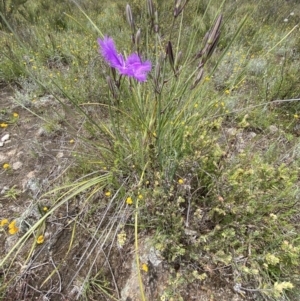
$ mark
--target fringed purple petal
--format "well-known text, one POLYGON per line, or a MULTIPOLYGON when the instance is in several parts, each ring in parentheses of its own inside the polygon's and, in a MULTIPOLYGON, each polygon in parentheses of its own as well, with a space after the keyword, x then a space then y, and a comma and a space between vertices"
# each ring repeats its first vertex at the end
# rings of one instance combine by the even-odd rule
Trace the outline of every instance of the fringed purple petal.
POLYGON ((131 54, 125 61, 122 55, 117 52, 113 39, 105 36, 103 40, 97 39, 101 49, 101 53, 110 66, 117 69, 120 74, 129 76, 134 78, 140 82, 146 81, 148 72, 151 71, 151 62, 149 61, 142 62, 138 54, 131 54))
POLYGON ((151 62, 149 61, 142 62, 140 58, 137 54, 132 54, 127 58, 126 63, 126 67, 132 71, 132 75, 130 75, 139 81, 142 82, 146 81, 148 72, 151 71, 151 62))
POLYGON ((122 55, 117 53, 113 39, 105 36, 103 40, 99 39, 98 38, 98 42, 101 48, 101 53, 105 59, 110 65, 110 66, 118 69, 124 66, 124 59, 122 55))

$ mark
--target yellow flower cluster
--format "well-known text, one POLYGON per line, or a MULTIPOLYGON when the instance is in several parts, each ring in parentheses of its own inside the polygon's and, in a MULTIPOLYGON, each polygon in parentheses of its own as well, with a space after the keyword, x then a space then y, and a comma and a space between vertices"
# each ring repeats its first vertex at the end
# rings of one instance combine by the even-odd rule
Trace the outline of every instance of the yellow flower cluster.
POLYGON ((6 226, 9 222, 8 219, 3 219, 2 221, 1 219, 0 226, 2 227, 6 226))
POLYGON ((16 226, 16 222, 15 220, 11 222, 8 226, 9 230, 9 234, 13 235, 17 233, 19 230, 20 229, 16 226))
POLYGON ((8 219, 4 219, 0 221, 0 226, 2 227, 6 227, 8 224, 8 230, 9 234, 13 235, 17 233, 19 230, 19 229, 16 224, 16 220, 11 221, 13 222, 10 222, 10 224, 8 219))
POLYGON ((126 233, 123 229, 117 236, 118 245, 121 247, 123 247, 125 243, 127 238, 126 235, 126 233))

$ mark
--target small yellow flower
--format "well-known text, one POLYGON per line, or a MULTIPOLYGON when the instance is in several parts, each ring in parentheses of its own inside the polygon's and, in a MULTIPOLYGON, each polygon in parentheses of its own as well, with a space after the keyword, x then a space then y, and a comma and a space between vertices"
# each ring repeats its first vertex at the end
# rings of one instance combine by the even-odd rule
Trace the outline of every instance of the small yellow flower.
POLYGON ((269 215, 271 219, 276 220, 277 220, 278 217, 276 217, 278 216, 272 213, 269 214, 271 215, 269 215))
POLYGON ((2 122, 0 125, 1 128, 5 128, 9 125, 6 123, 2 122))
POLYGON ((294 118, 297 119, 299 118, 299 115, 298 114, 294 114, 294 118))
POLYGON ((19 114, 15 112, 14 111, 13 116, 14 118, 18 118, 19 116, 19 114))
POLYGON ((19 230, 20 229, 16 226, 16 222, 15 220, 11 222, 8 227, 9 227, 9 234, 13 235, 14 234, 18 232, 19 230))
POLYGON ((9 169, 10 167, 11 166, 7 163, 4 163, 3 165, 3 169, 9 169))
POLYGON ((44 212, 47 212, 49 208, 46 206, 44 206, 43 209, 44 212))
POLYGON ((149 268, 147 264, 145 263, 142 264, 142 269, 144 272, 148 272, 149 268))
POLYGON ((230 90, 228 88, 226 91, 225 89, 225 94, 229 95, 230 94, 230 90))
POLYGON ((139 200, 142 200, 143 199, 143 195, 141 194, 139 194, 138 197, 139 200))
POLYGON ((71 144, 73 144, 75 142, 74 139, 72 139, 68 142, 71 144))
POLYGON ((37 244, 42 244, 44 241, 44 235, 42 235, 38 236, 38 238, 36 240, 37 244))
POLYGON ((184 180, 183 179, 179 179, 178 182, 178 184, 182 185, 183 183, 184 185, 184 180))
POLYGON ((111 192, 110 191, 106 191, 108 192, 105 192, 105 196, 110 197, 111 196, 111 192))
POLYGON ((276 265, 280 262, 280 259, 274 255, 270 253, 267 253, 265 257, 266 260, 268 264, 275 266, 276 265))
POLYGON ((126 199, 126 203, 129 205, 133 204, 133 201, 131 197, 129 197, 126 199))
POLYGON ((117 240, 120 247, 123 247, 125 244, 127 237, 126 238, 126 233, 123 229, 117 236, 117 240))
POLYGON ((1 219, 0 226, 2 227, 6 226, 8 223, 9 225, 9 223, 8 219, 3 219, 2 221, 1 219))

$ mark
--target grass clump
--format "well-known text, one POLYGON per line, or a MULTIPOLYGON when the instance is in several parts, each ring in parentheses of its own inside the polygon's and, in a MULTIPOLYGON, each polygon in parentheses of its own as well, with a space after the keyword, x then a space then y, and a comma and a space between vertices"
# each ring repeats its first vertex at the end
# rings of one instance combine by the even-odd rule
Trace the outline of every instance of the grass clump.
MULTIPOLYGON (((298 106, 289 100, 298 97, 297 70, 299 63, 297 46, 294 34, 297 24, 283 25, 270 37, 270 19, 280 25, 281 19, 262 18, 261 11, 265 6, 247 1, 237 9, 232 0, 220 5, 214 1, 166 1, 158 3, 148 0, 142 5, 136 1, 126 5, 121 1, 105 4, 99 16, 94 11, 98 4, 77 5, 63 4, 67 14, 62 14, 48 2, 32 4, 26 3, 26 11, 13 22, 4 17, 11 32, 6 32, 2 39, 9 46, 1 52, 2 68, 2 81, 24 83, 35 82, 21 106, 28 109, 34 95, 43 91, 55 96, 56 105, 72 111, 80 126, 80 130, 60 111, 43 116, 47 133, 62 131, 59 123, 66 122, 78 142, 73 154, 76 160, 65 179, 65 183, 44 195, 54 200, 51 208, 28 231, 1 261, 0 266, 9 263, 15 252, 22 254, 21 248, 30 237, 37 236, 37 242, 48 243, 43 233, 36 234, 39 227, 72 203, 76 211, 71 222, 66 217, 68 248, 58 252, 64 252, 66 261, 80 249, 80 255, 71 279, 59 279, 66 295, 76 280, 79 287, 76 292, 83 300, 100 296, 120 298, 117 281, 114 277, 115 267, 110 266, 110 258, 119 250, 129 248, 135 240, 136 264, 144 272, 149 272, 146 263, 140 264, 139 243, 144 236, 151 236, 156 249, 160 251, 170 270, 180 271, 170 278, 165 291, 160 297, 184 299, 183 289, 194 283, 205 283, 216 276, 221 286, 226 282, 239 294, 261 296, 267 300, 292 300, 299 287, 299 258, 300 252, 298 218, 299 204, 298 195, 299 157, 296 137, 288 132, 297 122, 298 106), (104 41, 107 36, 112 37, 119 52, 114 54, 113 60, 98 54, 97 37, 104 41), (152 64, 151 72, 144 71, 147 81, 142 82, 134 71, 147 60, 152 64), (48 5, 52 18, 33 19, 34 12, 42 10, 48 5), (24 22, 30 25, 29 34, 19 27, 24 22), (134 54, 139 54, 133 65, 129 58, 134 54), (120 12, 122 17, 115 19, 116 12, 120 12), (289 147, 285 145, 287 135, 289 147)), ((62 267, 54 265, 53 271, 42 279, 41 287, 62 267)), ((139 278, 142 300, 146 300, 140 271, 139 278)), ((291 8, 286 6, 282 16, 291 8)))

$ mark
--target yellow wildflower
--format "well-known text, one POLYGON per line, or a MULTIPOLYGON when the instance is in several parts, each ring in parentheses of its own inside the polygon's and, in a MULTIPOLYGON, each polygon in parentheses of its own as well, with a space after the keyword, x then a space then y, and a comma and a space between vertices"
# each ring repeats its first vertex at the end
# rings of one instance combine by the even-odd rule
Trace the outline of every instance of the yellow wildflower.
POLYGON ((139 194, 138 197, 138 199, 142 200, 143 199, 143 195, 141 194, 139 194))
POLYGON ((126 199, 126 203, 129 205, 133 204, 133 201, 131 197, 129 197, 126 199))
POLYGON ((72 139, 68 142, 71 144, 73 144, 75 142, 74 139, 72 139))
POLYGON ((179 179, 178 182, 178 184, 182 185, 184 182, 184 180, 183 179, 179 179))
POLYGON ((37 241, 36 239, 37 244, 42 244, 44 241, 44 235, 40 235, 39 237, 38 235, 37 241))
POLYGON ((6 123, 2 122, 0 125, 1 128, 5 128, 9 125, 6 123))
POLYGON ((7 163, 4 163, 3 165, 3 169, 9 169, 10 167, 11 166, 7 163))
POLYGON ((44 206, 43 209, 44 212, 47 212, 49 208, 46 206, 44 206))
POLYGON ((278 296, 283 293, 283 290, 287 289, 291 289, 295 286, 290 282, 287 282, 285 281, 280 283, 276 282, 274 284, 274 289, 276 294, 277 292, 277 296, 278 296))
POLYGON ((230 90, 228 88, 226 91, 225 89, 225 94, 229 95, 230 94, 230 90))
POLYGON ((266 260, 268 264, 276 266, 274 265, 277 265, 280 261, 280 259, 274 255, 270 253, 267 253, 265 257, 266 260))
POLYGON ((143 263, 142 266, 142 270, 146 272, 148 272, 149 268, 147 264, 145 263, 143 263))
POLYGON ((125 243, 127 238, 126 235, 126 233, 123 229, 117 236, 117 240, 120 247, 123 247, 125 243))
POLYGON ((299 115, 298 114, 294 114, 294 118, 297 119, 299 118, 299 115))
POLYGON ((9 227, 9 234, 13 235, 14 234, 18 232, 19 230, 20 229, 16 226, 16 222, 15 220, 11 222, 8 227, 9 227))
POLYGON ((109 197, 110 195, 111 197, 111 193, 112 192, 109 191, 105 192, 105 196, 109 197))
POLYGON ((13 116, 14 118, 18 118, 19 116, 19 114, 15 112, 14 111, 13 116))
POLYGON ((1 219, 0 226, 2 227, 6 226, 8 223, 9 225, 9 223, 8 219, 3 219, 2 221, 1 219))

